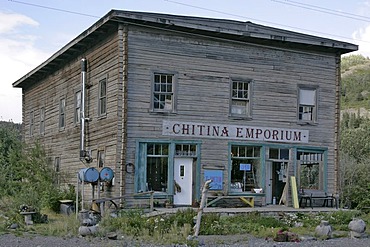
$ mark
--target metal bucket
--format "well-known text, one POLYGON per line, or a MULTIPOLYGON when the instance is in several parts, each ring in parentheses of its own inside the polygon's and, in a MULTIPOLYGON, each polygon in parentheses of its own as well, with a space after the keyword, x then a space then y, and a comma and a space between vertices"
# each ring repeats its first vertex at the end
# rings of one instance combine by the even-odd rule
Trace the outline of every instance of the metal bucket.
POLYGON ((79 171, 79 179, 82 183, 82 181, 89 183, 94 183, 98 181, 99 177, 99 172, 96 168, 92 167, 88 168, 84 168, 79 171))
POLYGON ((106 182, 108 182, 112 180, 114 176, 114 173, 112 169, 108 167, 104 167, 100 172, 100 180, 106 182))

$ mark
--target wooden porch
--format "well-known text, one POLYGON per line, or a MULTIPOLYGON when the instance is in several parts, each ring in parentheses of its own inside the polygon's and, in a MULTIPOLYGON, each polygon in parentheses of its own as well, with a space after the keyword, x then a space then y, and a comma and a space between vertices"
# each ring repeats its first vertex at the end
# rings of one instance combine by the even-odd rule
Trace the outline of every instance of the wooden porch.
MULTIPOLYGON (((330 207, 326 207, 300 208, 296 209, 292 207, 288 207, 283 205, 268 205, 261 207, 239 207, 235 208, 215 207, 207 207, 203 208, 203 213, 210 213, 231 214, 229 215, 238 214, 248 213, 255 212, 259 212, 262 214, 266 214, 268 215, 282 213, 298 213, 296 212, 305 213, 332 212, 342 210, 348 210, 346 209, 338 209, 330 207)), ((186 210, 190 208, 197 212, 199 208, 185 207, 175 207, 173 208, 154 208, 154 211, 146 213, 146 216, 149 217, 160 215, 173 214, 180 210, 186 210)))

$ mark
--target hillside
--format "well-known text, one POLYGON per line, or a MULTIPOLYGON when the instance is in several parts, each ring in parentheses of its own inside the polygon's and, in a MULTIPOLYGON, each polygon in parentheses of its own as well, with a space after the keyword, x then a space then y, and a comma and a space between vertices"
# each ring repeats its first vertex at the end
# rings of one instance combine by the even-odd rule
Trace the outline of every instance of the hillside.
POLYGON ((370 118, 370 59, 364 57, 360 55, 351 55, 342 58, 342 68, 341 66, 342 74, 341 76, 342 78, 341 107, 342 111, 359 114, 366 117, 370 118))

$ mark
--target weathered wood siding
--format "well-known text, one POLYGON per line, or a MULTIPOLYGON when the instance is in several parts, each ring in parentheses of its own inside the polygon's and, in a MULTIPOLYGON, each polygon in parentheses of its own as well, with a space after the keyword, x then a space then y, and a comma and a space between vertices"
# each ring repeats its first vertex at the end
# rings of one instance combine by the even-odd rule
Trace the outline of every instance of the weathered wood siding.
MULTIPOLYGON (((105 166, 112 168, 115 172, 115 187, 105 194, 117 194, 119 190, 120 177, 121 148, 117 152, 117 143, 121 144, 122 122, 118 113, 121 109, 121 101, 116 100, 122 98, 121 76, 119 72, 119 42, 118 33, 116 29, 112 33, 102 34, 106 36, 99 41, 91 41, 91 47, 87 52, 79 53, 60 69, 25 91, 23 116, 25 126, 30 125, 29 112, 34 111, 34 135, 30 136, 26 126, 25 141, 31 144, 36 138, 42 143, 53 163, 55 157, 60 157, 63 178, 62 182, 75 185, 78 171, 86 167, 98 167, 97 160, 97 150, 105 150, 105 166), (81 89, 81 58, 86 58, 88 63, 86 96, 85 105, 85 116, 90 119, 86 124, 86 148, 92 151, 93 162, 88 164, 79 161, 80 139, 80 125, 74 123, 75 93, 81 89), (103 117, 98 117, 98 88, 99 80, 105 77, 107 78, 107 114, 103 117), (62 98, 66 98, 65 129, 59 130, 59 103, 62 98), (45 134, 40 134, 40 107, 45 107, 45 134)), ((91 186, 86 184, 86 201, 91 195, 91 186)))
MULTIPOLYGON (((128 37, 128 106, 129 110, 127 124, 129 130, 128 134, 127 161, 135 163, 135 140, 160 139, 165 140, 171 137, 162 136, 162 120, 168 120, 191 121, 195 122, 233 124, 266 127, 301 129, 310 130, 309 143, 298 145, 303 146, 328 148, 328 189, 332 192, 334 183, 334 126, 336 65, 334 55, 310 53, 304 51, 276 49, 272 47, 245 44, 182 34, 175 32, 168 32, 130 26, 128 37), (150 113, 151 76, 154 71, 174 71, 178 73, 177 102, 177 114, 164 115, 150 113), (253 79, 252 112, 252 120, 239 120, 229 118, 230 77, 253 79), (318 86, 318 125, 297 125, 297 94, 298 84, 318 86)), ((224 165, 227 170, 228 151, 227 147, 229 140, 209 139, 202 139, 201 161, 202 165, 224 165)), ((128 189, 133 190, 133 179, 128 178, 126 185, 128 189)), ((180 140, 189 138, 175 137, 180 140)))
MULTIPOLYGON (((108 33, 98 41, 93 41, 87 52, 78 53, 59 69, 32 87, 24 90, 24 101, 23 116, 25 127, 25 141, 31 143, 35 138, 39 139, 52 159, 61 157, 61 170, 65 173, 66 183, 75 184, 78 170, 85 167, 97 167, 97 150, 105 150, 105 166, 111 167, 115 172, 115 185, 109 195, 134 194, 134 174, 126 174, 121 185, 121 170, 124 174, 126 163, 136 163, 136 145, 138 140, 170 140, 174 138, 162 135, 162 120, 171 120, 228 124, 310 130, 309 143, 297 145, 302 147, 328 148, 328 190, 333 191, 335 182, 334 167, 334 158, 336 87, 336 56, 296 50, 277 49, 273 47, 226 41, 222 39, 210 39, 205 37, 161 30, 149 29, 144 27, 119 25, 117 29, 108 33), (177 95, 177 113, 167 115, 151 113, 150 109, 152 72, 174 71, 178 74, 177 95), (88 62, 86 104, 85 114, 90 120, 86 125, 86 147, 92 150, 94 162, 86 165, 79 161, 80 126, 74 123, 75 94, 81 87, 81 76, 80 61, 84 56, 88 62), (230 78, 253 79, 251 102, 252 102, 252 119, 229 118, 230 78), (298 85, 309 85, 318 86, 318 125, 297 125, 297 101, 298 85), (98 83, 103 77, 107 77, 107 116, 98 117, 98 83), (59 130, 59 102, 61 98, 66 98, 66 126, 64 130, 59 130), (45 107, 45 135, 39 135, 40 107, 45 107), (34 136, 28 134, 31 110, 34 114, 34 136)), ((201 143, 201 166, 225 166, 224 179, 227 179, 228 151, 229 140, 203 139, 201 143)), ((177 140, 192 140, 188 137, 176 137, 177 140)), ((259 146, 265 143, 254 142, 259 146)))

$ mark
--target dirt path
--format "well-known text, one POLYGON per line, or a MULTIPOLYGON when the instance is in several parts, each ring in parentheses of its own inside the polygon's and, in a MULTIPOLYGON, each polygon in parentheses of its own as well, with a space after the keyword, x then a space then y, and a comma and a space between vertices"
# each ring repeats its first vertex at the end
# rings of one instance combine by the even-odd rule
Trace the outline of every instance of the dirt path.
MULTIPOLYGON (((187 245, 157 245, 153 243, 144 243, 136 239, 120 237, 116 240, 111 240, 103 238, 93 238, 73 237, 69 238, 45 236, 26 234, 22 236, 16 236, 11 234, 0 235, 0 247, 70 247, 103 247, 132 247, 165 247, 169 246, 184 247, 187 245)), ((228 247, 248 246, 259 247, 287 247, 291 246, 310 247, 322 246, 331 247, 347 247, 351 246, 360 247, 370 247, 370 238, 359 239, 341 238, 322 241, 309 238, 298 243, 291 243, 275 242, 270 239, 268 240, 256 238, 246 235, 234 235, 222 236, 218 235, 216 236, 199 236, 198 240, 199 246, 210 247, 215 247, 219 246, 228 247)))

